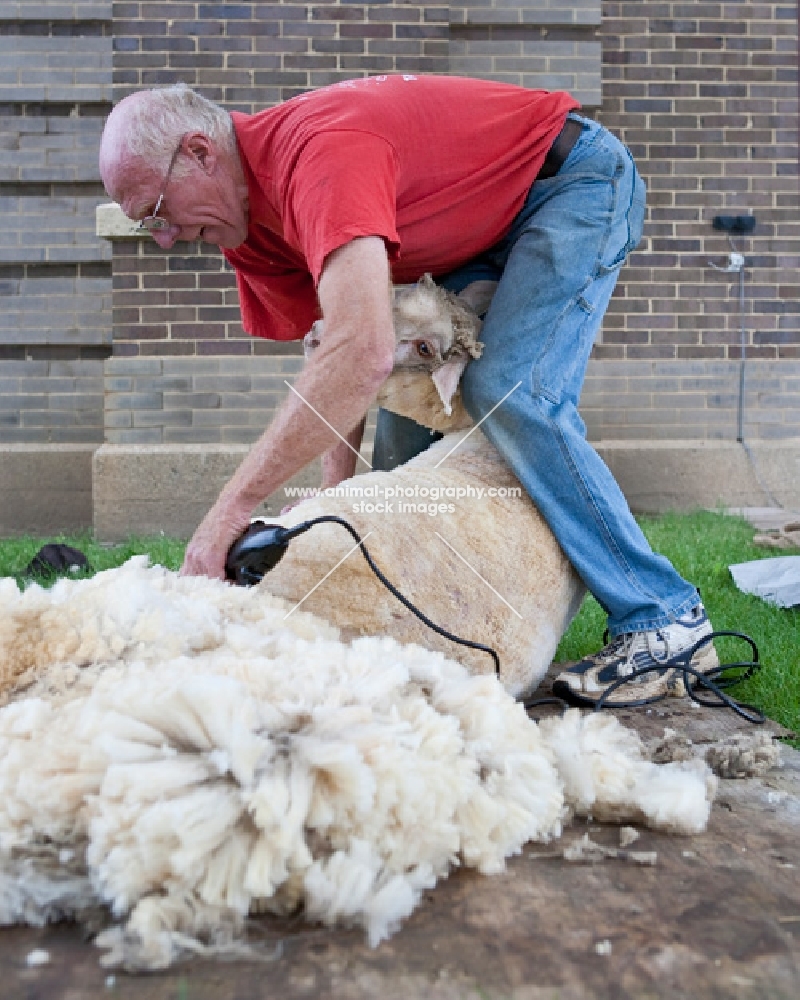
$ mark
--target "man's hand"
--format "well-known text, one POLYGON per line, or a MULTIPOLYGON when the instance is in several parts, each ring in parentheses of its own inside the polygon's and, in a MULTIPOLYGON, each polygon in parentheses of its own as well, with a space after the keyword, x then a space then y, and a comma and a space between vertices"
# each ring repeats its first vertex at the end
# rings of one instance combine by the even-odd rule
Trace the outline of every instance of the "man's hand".
POLYGON ((226 509, 221 497, 207 514, 196 530, 187 547, 180 575, 201 575, 216 579, 225 579, 225 562, 229 548, 250 524, 250 512, 243 510, 237 512, 229 507, 226 509))

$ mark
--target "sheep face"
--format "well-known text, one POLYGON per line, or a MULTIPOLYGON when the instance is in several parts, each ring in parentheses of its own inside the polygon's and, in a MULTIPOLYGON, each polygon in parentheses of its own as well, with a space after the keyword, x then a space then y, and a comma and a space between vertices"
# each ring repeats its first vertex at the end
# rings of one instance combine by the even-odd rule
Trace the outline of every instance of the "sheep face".
MULTIPOLYGON (((454 327, 452 315, 452 306, 448 305, 446 294, 426 275, 417 285, 397 287, 394 291, 393 317, 396 341, 395 358, 395 369, 433 371, 441 366, 454 347, 454 327)), ((471 317, 476 337, 481 325, 477 316, 471 317)))
MULTIPOLYGON (((452 414, 452 400, 464 370, 471 358, 480 356, 482 346, 478 341, 481 325, 479 311, 487 309, 496 284, 492 282, 476 282, 458 296, 437 286, 427 273, 416 285, 395 287, 393 294, 393 318, 396 342, 393 373, 415 372, 430 375, 445 413, 452 414)), ((324 332, 323 320, 317 320, 304 339, 304 353, 307 360, 319 346, 324 332)))

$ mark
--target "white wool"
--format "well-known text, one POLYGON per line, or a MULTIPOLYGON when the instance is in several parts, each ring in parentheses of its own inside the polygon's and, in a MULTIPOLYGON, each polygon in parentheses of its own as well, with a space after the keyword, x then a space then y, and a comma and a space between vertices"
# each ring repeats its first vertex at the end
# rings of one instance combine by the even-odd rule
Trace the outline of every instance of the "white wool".
MULTIPOLYGON (((704 763, 660 768, 641 759, 638 740, 610 717, 570 714, 537 727, 492 675, 474 675, 439 653, 385 638, 362 638, 345 645, 330 626, 271 597, 208 580, 179 577, 138 559, 91 581, 62 581, 53 592, 0 587, 7 630, 29 650, 27 695, 0 708, 0 923, 42 923, 106 907, 121 924, 100 934, 105 964, 139 968, 165 968, 182 953, 242 952, 247 914, 266 911, 287 915, 302 906, 309 920, 361 926, 375 945, 395 931, 422 895, 456 864, 496 873, 529 839, 547 841, 574 812, 645 821, 672 830, 696 830, 704 824, 712 791, 704 763)), ((16 654, 0 643, 0 669, 16 654)))
POLYGON ((570 710, 563 717, 542 722, 539 727, 545 742, 555 756, 556 766, 564 782, 564 794, 567 804, 579 815, 590 815, 601 821, 640 821, 653 828, 681 834, 699 833, 706 827, 718 781, 702 761, 678 762, 660 766, 652 763, 644 757, 644 748, 637 734, 619 725, 614 717, 598 713, 583 716, 576 710, 570 710))

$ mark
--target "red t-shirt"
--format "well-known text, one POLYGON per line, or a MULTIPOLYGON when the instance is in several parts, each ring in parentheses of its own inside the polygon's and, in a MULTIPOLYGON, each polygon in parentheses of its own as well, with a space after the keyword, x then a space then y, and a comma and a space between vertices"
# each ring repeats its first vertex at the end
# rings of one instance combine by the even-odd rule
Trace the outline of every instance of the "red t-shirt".
POLYGON ((379 236, 386 242, 395 282, 415 282, 425 271, 441 276, 492 246, 508 230, 569 111, 580 105, 567 93, 530 90, 505 84, 463 78, 403 75, 348 81, 305 94, 254 115, 231 113, 249 190, 249 227, 246 242, 224 254, 236 271, 244 329, 251 334, 279 341, 301 338, 319 315, 316 288, 327 255, 356 237, 379 236))

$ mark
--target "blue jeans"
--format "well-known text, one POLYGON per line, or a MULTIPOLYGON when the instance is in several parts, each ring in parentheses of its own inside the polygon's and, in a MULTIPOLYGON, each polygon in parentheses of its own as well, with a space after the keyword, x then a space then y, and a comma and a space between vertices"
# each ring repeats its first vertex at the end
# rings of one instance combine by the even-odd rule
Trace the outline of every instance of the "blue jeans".
MULTIPOLYGON (((584 583, 606 611, 610 634, 662 628, 700 603, 697 589, 682 578, 666 558, 654 553, 635 521, 616 481, 588 440, 577 406, 589 356, 623 262, 642 236, 646 190, 626 146, 598 123, 570 114, 584 129, 556 176, 535 182, 505 238, 478 258, 439 281, 455 292, 481 277, 500 281, 480 335, 485 352, 467 367, 461 385, 465 408, 506 460, 542 514, 584 583), (508 392, 508 398, 483 419, 508 392)), ((376 435, 374 467, 388 469, 407 460, 432 443, 431 433, 413 422, 380 410, 376 435)))

